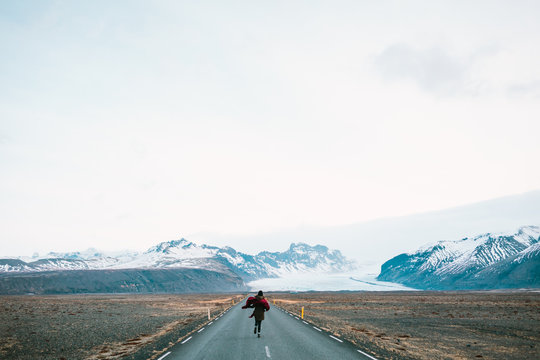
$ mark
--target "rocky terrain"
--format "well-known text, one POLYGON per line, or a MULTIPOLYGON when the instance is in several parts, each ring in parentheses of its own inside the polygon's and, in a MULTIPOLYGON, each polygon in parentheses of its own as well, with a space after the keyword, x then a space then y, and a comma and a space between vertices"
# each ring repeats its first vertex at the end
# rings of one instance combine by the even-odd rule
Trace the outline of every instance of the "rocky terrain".
POLYGON ((378 280, 395 282, 419 289, 449 290, 482 289, 535 288, 540 288, 540 226, 526 226, 511 234, 484 234, 470 238, 465 238, 455 241, 442 241, 411 254, 401 254, 389 260, 382 265, 378 280))
POLYGON ((132 295, 77 295, 33 296, 0 296, 0 359, 11 360, 85 359, 89 360, 112 359, 123 359, 132 360, 157 358, 159 351, 178 341, 207 321, 207 310, 211 310, 211 317, 215 316, 242 299, 244 295, 132 295))
POLYGON ((305 312, 305 319, 334 334, 350 341, 381 359, 483 359, 506 360, 540 359, 540 292, 376 292, 272 294, 278 305, 299 315, 303 305, 305 312))
MULTIPOLYGON (((380 359, 473 359, 516 360, 540 358, 540 292, 527 291, 511 292, 342 292, 266 293, 270 302, 299 315, 303 306, 306 320, 325 330, 351 342, 380 359)), ((0 359, 77 359, 98 360, 103 359, 154 360, 167 348, 186 337, 207 321, 207 308, 215 316, 242 299, 245 295, 210 294, 172 295, 128 295, 0 296, 0 359)))

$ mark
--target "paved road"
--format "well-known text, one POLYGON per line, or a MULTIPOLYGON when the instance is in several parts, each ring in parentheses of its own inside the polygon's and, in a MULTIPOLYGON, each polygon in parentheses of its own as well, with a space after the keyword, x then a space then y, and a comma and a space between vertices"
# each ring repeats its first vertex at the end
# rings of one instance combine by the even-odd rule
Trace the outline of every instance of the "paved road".
POLYGON ((377 359, 367 354, 362 354, 362 350, 338 338, 333 338, 327 333, 273 305, 262 323, 261 339, 253 334, 254 320, 247 317, 252 313, 251 309, 241 310, 241 304, 237 304, 227 311, 220 317, 209 323, 159 357, 159 360, 176 360, 183 359, 187 360, 208 359, 216 360, 261 359, 292 359, 296 360, 335 359, 343 360, 354 359, 377 359))

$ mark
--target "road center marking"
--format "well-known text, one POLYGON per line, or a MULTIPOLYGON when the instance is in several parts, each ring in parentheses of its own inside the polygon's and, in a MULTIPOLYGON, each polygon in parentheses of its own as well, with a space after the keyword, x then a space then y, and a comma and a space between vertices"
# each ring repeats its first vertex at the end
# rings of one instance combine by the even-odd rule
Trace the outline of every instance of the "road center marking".
POLYGON ((338 341, 342 343, 343 341, 340 339, 331 335, 329 335, 330 337, 337 341, 338 341))
POLYGON ((204 327, 202 328, 196 332, 198 332, 198 333, 202 332, 205 328, 204 327))
POLYGON ((357 349, 358 352, 364 355, 373 360, 379 360, 374 357, 362 351, 357 349))
POLYGON ((172 352, 168 352, 162 356, 156 360, 162 360, 163 359, 171 353, 172 352))
POLYGON ((183 344, 187 342, 193 338, 191 336, 189 337, 180 343, 183 344))
POLYGON ((267 346, 265 346, 265 349, 267 358, 271 358, 270 351, 269 352, 269 347, 267 346))
POLYGON ((313 327, 314 329, 320 332, 322 331, 322 330, 316 327, 313 327))

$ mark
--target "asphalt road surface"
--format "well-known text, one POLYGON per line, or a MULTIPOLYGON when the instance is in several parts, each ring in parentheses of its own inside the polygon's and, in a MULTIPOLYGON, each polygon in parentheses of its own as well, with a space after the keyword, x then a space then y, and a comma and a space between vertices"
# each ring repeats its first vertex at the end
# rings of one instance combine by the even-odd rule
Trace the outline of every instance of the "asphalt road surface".
POLYGON ((242 310, 240 303, 231 308, 220 317, 216 318, 160 356, 159 360, 182 360, 213 359, 219 360, 258 359, 290 359, 299 360, 330 359, 334 360, 363 359, 377 360, 376 358, 366 353, 349 343, 319 329, 314 325, 304 321, 298 317, 272 305, 270 311, 265 314, 265 319, 262 323, 261 338, 253 333, 254 325, 254 319, 249 319, 253 309, 242 310))

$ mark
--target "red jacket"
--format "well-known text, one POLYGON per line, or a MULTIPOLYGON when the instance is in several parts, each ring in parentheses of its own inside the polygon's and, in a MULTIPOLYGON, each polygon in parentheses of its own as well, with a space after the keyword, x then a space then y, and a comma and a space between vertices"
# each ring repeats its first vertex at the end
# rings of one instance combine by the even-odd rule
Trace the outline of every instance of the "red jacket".
POLYGON ((242 307, 243 309, 250 308, 255 308, 253 314, 249 317, 255 316, 255 319, 259 321, 264 320, 264 313, 265 311, 269 311, 270 307, 266 299, 262 296, 258 296, 254 297, 249 297, 246 302, 246 304, 242 307))
POLYGON ((242 309, 258 307, 262 307, 267 311, 269 311, 270 307, 267 301, 264 297, 260 297, 259 296, 255 297, 249 297, 246 302, 246 303, 242 308, 242 309))

